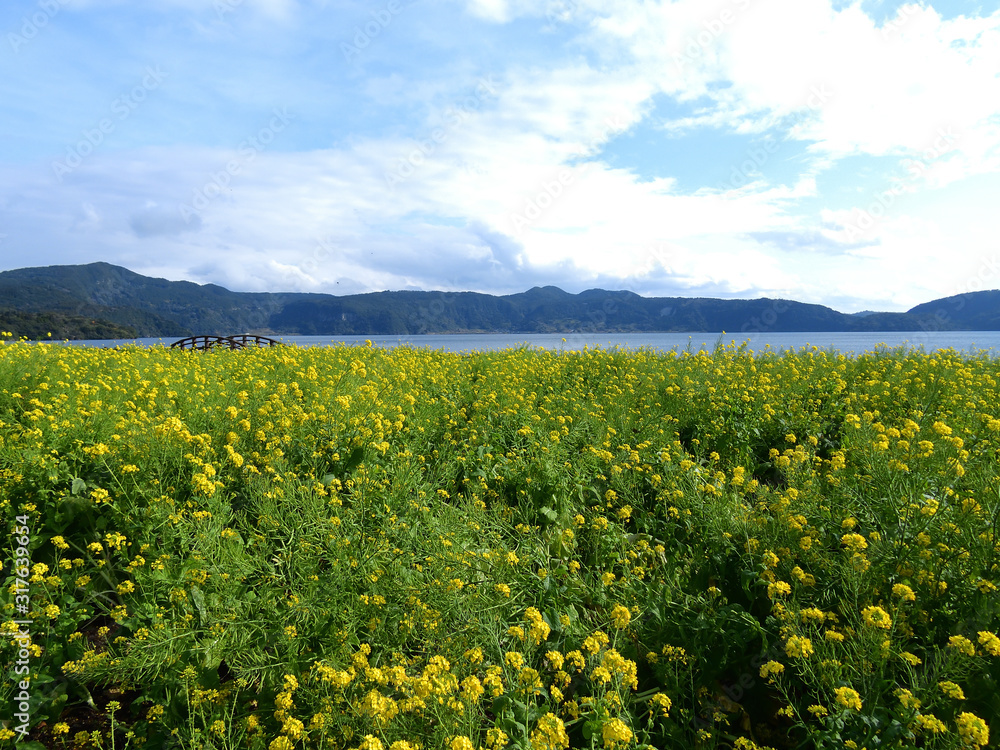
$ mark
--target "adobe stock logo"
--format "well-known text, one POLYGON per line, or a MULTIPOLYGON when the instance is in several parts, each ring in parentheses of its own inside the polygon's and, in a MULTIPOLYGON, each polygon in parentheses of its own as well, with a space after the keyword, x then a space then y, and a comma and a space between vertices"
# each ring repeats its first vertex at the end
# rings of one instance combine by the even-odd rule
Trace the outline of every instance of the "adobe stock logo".
MULTIPOLYGON (((67 147, 66 155, 63 161, 56 160, 52 162, 52 168, 57 180, 61 183, 65 175, 70 173, 80 166, 86 158, 94 152, 117 127, 117 122, 109 117, 104 117, 91 128, 81 131, 82 138, 74 145, 67 147)), ((144 76, 139 83, 126 93, 114 99, 110 105, 111 114, 117 115, 118 122, 125 121, 145 101, 149 94, 160 86, 167 75, 158 65, 154 67, 146 67, 144 76)))
POLYGON ((373 20, 367 22, 362 26, 356 26, 351 45, 342 41, 340 47, 346 61, 350 63, 358 58, 361 54, 382 31, 391 24, 393 18, 401 12, 402 8, 397 0, 390 0, 384 8, 376 11, 370 11, 373 20))
POLYGON ((546 5, 546 10, 545 17, 550 24, 570 22, 582 9, 579 3, 574 0, 549 0, 546 5))
MULTIPOLYGON (((577 174, 564 167, 550 179, 544 181, 536 187, 536 195, 526 197, 523 210, 519 213, 511 213, 509 218, 513 229, 518 235, 522 235, 525 229, 534 226, 538 219, 566 193, 575 180, 577 174)), ((631 118, 620 114, 606 117, 598 135, 590 139, 588 147, 593 148, 608 141, 627 130, 631 118)))
POLYGON ((563 169, 558 173, 557 178, 542 183, 542 189, 534 196, 526 199, 523 213, 512 213, 510 218, 513 228, 518 235, 522 234, 525 228, 532 226, 535 221, 541 217, 545 210, 552 206, 562 194, 574 181, 574 173, 567 169, 563 169))
MULTIPOLYGON (((741 162, 733 165, 728 182, 720 183, 717 187, 720 191, 733 190, 739 189, 748 185, 758 177, 760 168, 772 158, 781 148, 781 144, 768 136, 757 146, 749 148, 745 153, 747 158, 741 162)), ((811 113, 822 109, 835 94, 825 84, 810 86, 809 92, 804 101, 806 107, 811 113)))
POLYGON ((883 40, 887 40, 900 29, 909 23, 911 17, 917 14, 922 9, 918 6, 911 6, 903 3, 897 10, 897 18, 885 21, 881 29, 881 36, 883 40))
POLYGON ((893 186, 875 195, 871 203, 863 209, 855 208, 852 222, 844 225, 847 241, 852 242, 864 235, 879 223, 899 197, 916 190, 927 176, 928 169, 939 159, 957 148, 958 137, 950 127, 937 129, 935 140, 922 151, 919 158, 906 159, 908 174, 894 177, 893 186))
POLYGON ((225 19, 224 17, 228 14, 233 12, 243 4, 244 0, 216 0, 214 7, 217 16, 220 21, 225 19))
POLYGON ((771 137, 766 137, 759 147, 751 147, 746 152, 747 158, 741 163, 734 165, 727 183, 720 183, 717 187, 720 191, 729 190, 735 190, 747 186, 752 181, 759 170, 780 148, 780 144, 771 137))
POLYGON ((238 157, 227 161, 223 168, 211 173, 208 180, 199 188, 193 190, 190 204, 179 203, 178 210, 181 217, 188 224, 215 200, 222 195, 223 191, 237 175, 259 155, 291 122, 293 118, 285 108, 274 108, 272 112, 273 116, 267 126, 263 127, 255 134, 243 140, 238 147, 238 157))
MULTIPOLYGON (((678 72, 683 74, 687 65, 693 62, 697 62, 726 30, 731 25, 738 19, 738 14, 729 8, 723 10, 715 17, 702 23, 703 29, 695 36, 689 39, 683 49, 681 54, 675 54, 673 60, 678 72)), ((736 6, 739 11, 744 11, 749 8, 751 0, 732 0, 732 4, 736 6)))
POLYGON ((444 113, 447 119, 443 126, 436 128, 426 137, 417 142, 416 146, 407 154, 397 158, 395 169, 384 173, 385 182, 390 191, 395 190, 396 185, 405 181, 414 175, 417 170, 436 154, 441 146, 450 139, 469 118, 484 105, 485 100, 489 97, 494 98, 498 95, 491 75, 480 79, 475 92, 456 104, 449 107, 444 113))
POLYGON ((41 0, 38 4, 39 10, 30 16, 24 16, 18 33, 9 32, 7 36, 9 44, 16 55, 19 51, 20 47, 37 37, 41 29, 47 26, 50 20, 56 16, 63 7, 68 4, 69 0, 41 0))

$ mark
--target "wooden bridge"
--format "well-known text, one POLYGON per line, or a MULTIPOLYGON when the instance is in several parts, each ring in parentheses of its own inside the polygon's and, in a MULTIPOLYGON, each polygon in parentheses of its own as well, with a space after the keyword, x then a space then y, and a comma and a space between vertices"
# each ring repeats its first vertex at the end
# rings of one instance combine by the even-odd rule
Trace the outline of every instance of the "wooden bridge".
POLYGON ((236 350, 253 347, 280 346, 281 342, 268 337, 251 334, 238 334, 240 335, 226 336, 202 335, 186 337, 171 344, 171 348, 199 350, 209 350, 219 348, 236 350))

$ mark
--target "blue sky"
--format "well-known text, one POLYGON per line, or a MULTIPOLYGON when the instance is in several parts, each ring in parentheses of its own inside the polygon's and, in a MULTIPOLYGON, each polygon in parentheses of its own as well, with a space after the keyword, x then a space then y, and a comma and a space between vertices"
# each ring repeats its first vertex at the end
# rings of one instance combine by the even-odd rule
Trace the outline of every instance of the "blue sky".
POLYGON ((0 15, 0 269, 107 261, 152 276, 219 284, 235 290, 350 293, 392 289, 473 290, 503 295, 550 283, 572 292, 597 287, 659 296, 786 297, 845 310, 900 310, 937 297, 1000 286, 995 202, 1000 192, 1000 9, 979 3, 804 0, 373 0, 349 2, 331 0, 8 0, 0 15))

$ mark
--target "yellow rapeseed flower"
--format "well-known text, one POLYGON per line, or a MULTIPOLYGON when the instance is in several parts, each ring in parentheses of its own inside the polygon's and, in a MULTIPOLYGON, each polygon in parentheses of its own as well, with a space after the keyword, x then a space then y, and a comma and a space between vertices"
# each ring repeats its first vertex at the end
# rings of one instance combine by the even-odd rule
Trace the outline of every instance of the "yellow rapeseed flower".
POLYGON ((655 693, 650 699, 650 704, 658 709, 658 713, 663 717, 667 717, 672 706, 672 701, 668 696, 662 693, 655 693))
POLYGON ((792 636, 787 640, 785 649, 787 654, 792 657, 799 657, 804 658, 810 656, 814 651, 812 644, 809 638, 802 636, 792 636))
POLYGON ((956 724, 960 735, 966 744, 972 745, 978 747, 986 746, 989 742, 989 728, 985 721, 974 714, 966 712, 962 712, 956 719, 956 724))
POLYGON ((630 743, 633 738, 633 734, 629 727, 622 720, 617 718, 613 718, 604 724, 602 728, 602 734, 603 746, 606 748, 613 748, 630 743))
POLYGON ((473 704, 477 702, 484 692, 481 682, 474 674, 465 678, 461 683, 464 698, 473 704))
POLYGON ((509 736, 503 731, 497 728, 492 728, 487 731, 486 743, 488 747, 498 750, 506 747, 509 741, 509 736))
POLYGON ((803 623, 813 621, 821 624, 826 618, 826 614, 821 609, 814 607, 807 607, 809 608, 804 608, 799 612, 800 618, 803 623))
POLYGON ((623 629, 627 628, 631 620, 631 614, 628 608, 618 604, 613 609, 611 613, 611 622, 614 627, 618 629, 623 629))
POLYGON ((778 596, 788 596, 791 592, 791 587, 786 581, 777 581, 768 585, 768 594, 769 598, 773 599, 778 596))
POLYGON ((538 645, 547 639, 551 631, 550 626, 546 623, 538 609, 534 607, 529 607, 525 613, 525 618, 530 624, 528 633, 535 645, 538 645))
POLYGON ((938 734, 947 732, 947 726, 939 719, 933 715, 923 714, 915 717, 915 722, 920 729, 934 734, 938 734))
POLYGON ((760 668, 760 677, 770 679, 774 676, 781 674, 784 670, 784 665, 776 661, 773 660, 769 661, 760 668))
POLYGON ((942 681, 938 683, 938 685, 941 691, 947 696, 955 700, 965 700, 965 696, 960 686, 951 681, 942 681))
POLYGON ((965 637, 960 635, 954 635, 949 638, 949 647, 954 649, 968 656, 975 656, 975 646, 972 641, 965 637))
POLYGON ((980 644, 986 652, 993 656, 1000 656, 1000 638, 994 633, 987 631, 979 631, 978 636, 978 640, 980 644))
POLYGON ((848 551, 855 552, 859 552, 867 549, 868 545, 867 541, 862 535, 855 533, 850 533, 842 535, 841 539, 841 544, 846 547, 848 551))
POLYGON ((569 739, 563 721, 551 713, 547 713, 539 719, 530 736, 531 747, 540 750, 561 750, 569 747, 569 739))
POLYGON ((862 707, 860 696, 857 691, 847 687, 840 687, 835 690, 835 701, 845 708, 860 711, 862 707))
POLYGON ((915 697, 911 691, 907 689, 896 689, 895 695, 903 706, 908 709, 917 710, 921 707, 921 701, 915 697))
POLYGON ((862 617, 865 624, 872 627, 887 630, 892 627, 892 620, 888 613, 880 607, 876 606, 870 606, 862 609, 862 617))
POLYGON ((895 584, 892 589, 893 595, 905 602, 910 602, 915 601, 916 597, 914 591, 908 586, 904 584, 895 584))
POLYGON ((551 668, 556 671, 561 670, 564 663, 564 657, 559 651, 551 650, 546 653, 546 660, 551 668))
POLYGON ((952 428, 940 421, 936 421, 932 424, 932 428, 938 435, 945 436, 950 436, 953 432, 952 428))

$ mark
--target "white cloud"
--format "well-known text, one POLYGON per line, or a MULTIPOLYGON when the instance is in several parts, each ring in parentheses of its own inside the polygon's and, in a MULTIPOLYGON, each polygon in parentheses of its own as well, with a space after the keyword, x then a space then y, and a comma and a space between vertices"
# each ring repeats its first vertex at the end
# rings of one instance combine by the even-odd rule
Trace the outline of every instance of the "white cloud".
MULTIPOLYGON (((571 0, 467 0, 464 22, 500 35, 510 23, 530 17, 540 24, 542 44, 566 37, 539 62, 500 63, 491 52, 478 61, 383 70, 335 89, 354 110, 406 110, 405 120, 375 120, 381 127, 356 131, 337 148, 296 148, 291 130, 225 182, 192 214, 183 212, 233 157, 232 151, 180 142, 167 148, 103 149, 56 187, 39 164, 4 168, 0 212, 7 248, 19 247, 18 265, 128 258, 133 269, 257 290, 350 291, 412 287, 519 291, 535 283, 632 285, 648 294, 690 289, 704 293, 788 296, 819 302, 852 295, 872 305, 912 305, 954 288, 989 246, 981 231, 1000 166, 1000 15, 944 19, 930 6, 910 5, 882 29, 855 3, 835 11, 830 0, 681 0, 670 2, 571 0), (685 191, 676 176, 640 177, 636 170, 602 161, 602 149, 621 134, 660 123, 667 135, 769 132, 810 147, 784 185, 760 177, 740 188, 685 191), (848 156, 889 155, 914 168, 891 206, 858 237, 850 228, 878 195, 859 194, 857 210, 831 197, 853 177, 837 168, 848 156), (691 114, 656 124, 656 98, 682 104, 691 114), (469 71, 486 69, 495 68, 486 91, 469 71), (941 129, 953 135, 939 148, 941 129), (43 251, 28 252, 41 236, 43 251)), ((233 11, 294 21, 297 4, 289 0, 244 0, 233 11)), ((314 73, 286 85, 300 97, 334 90, 332 83, 314 73)), ((158 11, 205 9, 203 0, 159 0, 158 11)), ((297 114, 296 129, 325 128, 320 115, 297 114)), ((248 76, 239 99, 254 102, 262 79, 248 76)), ((270 90, 293 69, 278 67, 271 74, 270 90)), ((254 121, 240 131, 253 132, 263 123, 254 121)))
POLYGON ((707 96, 715 103, 699 117, 677 123, 684 126, 728 127, 744 131, 772 126, 783 118, 799 118, 789 131, 796 139, 815 142, 814 151, 838 157, 856 153, 880 155, 923 151, 934 139, 939 129, 949 127, 967 134, 970 152, 995 154, 998 143, 996 103, 1000 98, 1000 10, 986 17, 945 20, 931 7, 908 6, 897 15, 898 24, 881 29, 855 4, 835 11, 828 0, 703 2, 699 0, 683 0, 673 3, 645 3, 595 23, 597 45, 605 38, 624 46, 652 84, 684 101, 707 96), (829 92, 824 103, 815 95, 818 90, 829 92), (727 84, 720 90, 710 89, 709 83, 727 84))
POLYGON ((469 9, 471 13, 480 18, 494 22, 501 23, 508 20, 508 13, 509 9, 507 0, 471 0, 469 4, 469 9))

